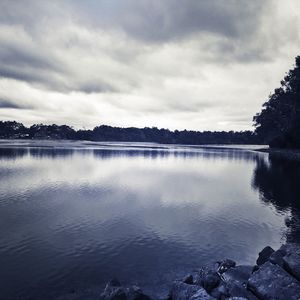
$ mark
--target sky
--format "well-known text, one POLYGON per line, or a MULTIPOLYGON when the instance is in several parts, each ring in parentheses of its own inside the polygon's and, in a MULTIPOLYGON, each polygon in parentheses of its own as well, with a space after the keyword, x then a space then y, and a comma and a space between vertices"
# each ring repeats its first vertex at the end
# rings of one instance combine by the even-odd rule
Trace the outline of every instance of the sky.
POLYGON ((31 0, 0 0, 0 120, 16 120, 27 125, 39 123, 50 124, 67 124, 76 128, 90 128, 103 124, 126 127, 154 127, 174 129, 211 130, 247 130, 252 128, 252 117, 259 111, 271 92, 278 87, 286 72, 293 67, 295 57, 300 54, 300 1, 296 0, 181 0, 53 0, 49 1, 31 0))

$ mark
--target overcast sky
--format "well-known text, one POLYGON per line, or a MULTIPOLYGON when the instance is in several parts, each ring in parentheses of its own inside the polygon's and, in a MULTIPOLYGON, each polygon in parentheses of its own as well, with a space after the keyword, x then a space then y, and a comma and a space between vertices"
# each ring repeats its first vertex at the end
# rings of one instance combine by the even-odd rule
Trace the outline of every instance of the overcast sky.
POLYGON ((31 0, 0 0, 0 120, 16 120, 28 125, 36 123, 48 123, 66 124, 81 128, 90 128, 100 124, 106 124, 115 126, 160 127, 175 129, 216 130, 240 130, 251 129, 253 115, 260 110, 262 104, 279 84, 285 73, 293 66, 295 56, 300 54, 300 20, 298 16, 300 11, 300 1, 296 0, 180 0, 53 0, 49 1, 31 0))

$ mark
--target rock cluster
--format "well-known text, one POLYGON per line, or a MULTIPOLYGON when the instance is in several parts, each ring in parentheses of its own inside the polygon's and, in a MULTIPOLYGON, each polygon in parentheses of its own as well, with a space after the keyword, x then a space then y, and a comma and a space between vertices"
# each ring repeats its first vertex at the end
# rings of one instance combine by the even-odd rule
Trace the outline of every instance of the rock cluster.
MULTIPOLYGON (((275 251, 270 247, 266 247, 260 252, 255 266, 241 265, 237 265, 234 261, 227 259, 221 262, 216 263, 215 267, 211 268, 202 268, 173 283, 168 300, 211 300, 216 299, 225 300, 300 300, 300 244, 287 244, 282 246, 279 250, 275 251)), ((136 286, 124 289, 116 279, 108 283, 100 299, 103 300, 152 300, 147 296, 136 286)))
POLYGON ((145 295, 139 287, 134 285, 128 288, 124 288, 121 284, 117 279, 113 279, 108 283, 107 284, 103 292, 100 297, 100 300, 151 300, 150 296, 145 295))

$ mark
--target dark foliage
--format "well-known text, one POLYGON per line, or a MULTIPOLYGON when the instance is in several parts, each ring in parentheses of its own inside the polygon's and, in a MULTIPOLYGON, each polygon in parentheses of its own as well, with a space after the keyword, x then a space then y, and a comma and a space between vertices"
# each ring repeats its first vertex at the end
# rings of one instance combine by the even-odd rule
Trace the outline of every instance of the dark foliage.
POLYGON ((300 56, 296 57, 295 67, 289 71, 281 82, 281 87, 276 89, 269 97, 269 100, 263 104, 263 108, 261 112, 256 115, 253 120, 255 124, 257 134, 267 143, 272 147, 293 148, 300 148, 300 56))
POLYGON ((224 132, 214 132, 206 131, 202 132, 185 130, 181 131, 171 131, 167 129, 159 129, 155 127, 151 128, 136 128, 132 127, 128 128, 113 127, 104 125, 98 126, 91 130, 79 130, 77 131, 70 127, 65 125, 59 126, 55 124, 51 125, 35 124, 28 128, 23 125, 23 124, 12 121, 0 121, 0 138, 53 139, 87 140, 94 141, 113 141, 136 142, 147 142, 183 144, 199 145, 200 144, 259 144, 260 142, 256 134, 251 131, 234 132, 234 131, 224 132))

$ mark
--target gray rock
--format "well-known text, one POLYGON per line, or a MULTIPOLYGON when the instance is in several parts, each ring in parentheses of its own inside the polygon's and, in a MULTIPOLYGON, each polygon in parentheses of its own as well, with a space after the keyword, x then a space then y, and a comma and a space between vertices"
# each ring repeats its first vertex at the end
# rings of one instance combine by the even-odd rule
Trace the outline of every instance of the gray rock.
POLYGON ((231 281, 241 286, 242 286, 246 287, 247 283, 248 280, 251 275, 253 270, 253 266, 243 265, 239 265, 241 266, 237 266, 228 270, 224 273, 222 275, 224 281, 227 282, 231 281))
POLYGON ((300 281, 300 255, 292 253, 293 254, 289 254, 283 257, 284 264, 284 268, 290 273, 294 276, 300 281))
POLYGON ((151 300, 151 298, 143 293, 141 289, 138 286, 134 285, 127 289, 123 288, 120 282, 116 279, 112 279, 106 286, 103 293, 101 294, 100 299, 101 300, 151 300))
POLYGON ((207 293, 204 289, 200 289, 189 299, 192 300, 213 300, 215 299, 208 294, 207 293))
POLYGON ((297 280, 279 266, 275 265, 270 262, 266 262, 255 272, 251 276, 248 281, 248 287, 257 297, 261 299, 272 300, 276 299, 277 300, 300 300, 300 286, 297 280))
POLYGON ((257 265, 259 266, 263 264, 267 261, 268 261, 268 260, 273 252, 276 252, 269 246, 265 247, 259 254, 259 256, 256 262, 257 265))
POLYGON ((228 259, 225 260, 221 262, 220 262, 218 267, 217 272, 221 274, 227 271, 227 270, 236 266, 236 262, 232 260, 228 259))
POLYGON ((272 253, 269 259, 269 261, 280 266, 281 267, 283 267, 284 263, 283 257, 286 255, 286 251, 280 250, 280 249, 272 253))
POLYGON ((229 297, 230 295, 228 288, 227 288, 225 283, 221 282, 219 286, 212 290, 210 293, 211 296, 217 299, 221 299, 229 297))
POLYGON ((258 300, 256 296, 251 293, 253 292, 250 291, 245 287, 230 281, 231 282, 226 283, 226 285, 228 292, 231 297, 243 297, 249 300, 258 300))
POLYGON ((218 286, 221 280, 218 274, 210 269, 203 268, 197 272, 194 276, 194 284, 201 286, 207 291, 209 292, 213 289, 218 286))
POLYGON ((175 282, 173 285, 171 292, 171 296, 172 300, 211 300, 215 299, 213 298, 206 292, 204 288, 201 287, 196 285, 192 285, 180 282, 175 282))
POLYGON ((230 296, 240 297, 244 297, 250 300, 255 300, 257 299, 251 292, 247 290, 247 286, 248 280, 252 274, 253 267, 251 266, 242 265, 230 269, 223 274, 222 275, 224 281, 226 285, 227 290, 230 296))
POLYGON ((280 247, 280 251, 281 250, 285 252, 285 255, 291 254, 293 254, 291 253, 300 255, 300 244, 294 243, 288 243, 283 245, 280 247))

